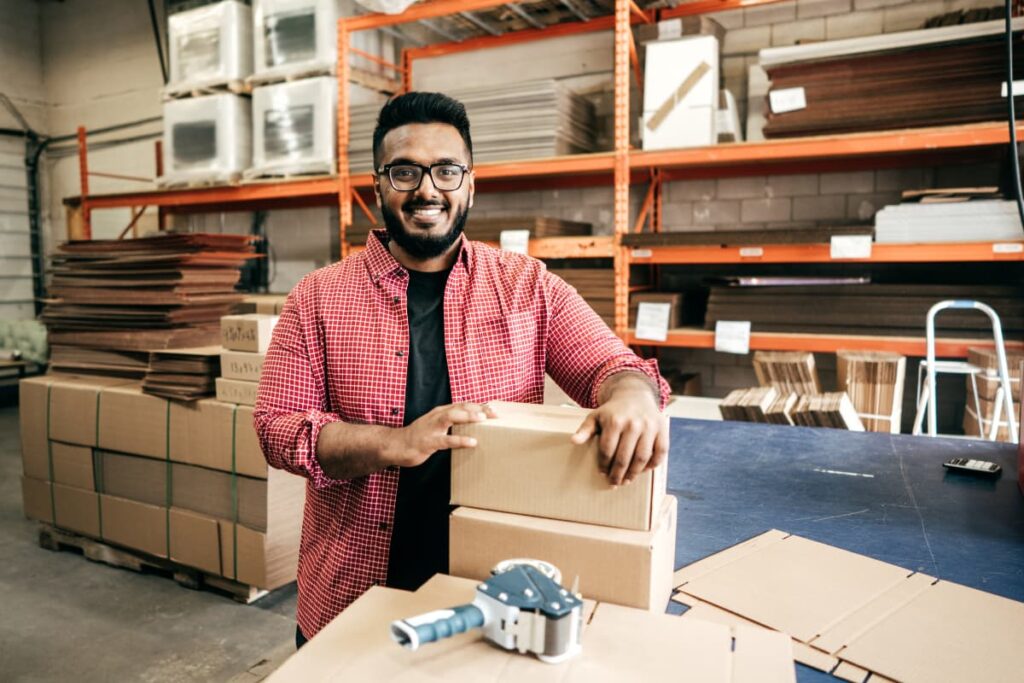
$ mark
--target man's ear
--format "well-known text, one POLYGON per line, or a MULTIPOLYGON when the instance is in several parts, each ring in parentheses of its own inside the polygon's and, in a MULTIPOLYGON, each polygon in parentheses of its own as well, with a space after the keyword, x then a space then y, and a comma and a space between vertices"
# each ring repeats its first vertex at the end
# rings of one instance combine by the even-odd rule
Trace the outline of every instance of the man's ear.
POLYGON ((373 174, 373 187, 376 205, 378 209, 382 209, 382 199, 381 195, 380 186, 381 177, 377 174, 373 174))
POLYGON ((468 175, 468 201, 467 208, 472 208, 473 206, 475 190, 475 180, 474 171, 470 170, 467 175, 468 175))

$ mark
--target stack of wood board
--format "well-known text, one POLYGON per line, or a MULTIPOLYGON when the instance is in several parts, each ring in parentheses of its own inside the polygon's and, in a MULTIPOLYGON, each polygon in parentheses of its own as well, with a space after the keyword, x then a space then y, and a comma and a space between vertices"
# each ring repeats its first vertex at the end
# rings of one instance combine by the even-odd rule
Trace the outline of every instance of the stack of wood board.
POLYGON ((839 428, 854 431, 865 431, 863 424, 846 392, 829 392, 811 396, 800 396, 791 413, 794 423, 799 426, 839 428))
POLYGON ((813 354, 809 352, 756 351, 753 358, 753 366, 760 385, 776 387, 781 393, 818 394, 821 389, 813 354))
POLYGON ((278 316, 265 314, 228 315, 221 319, 221 337, 220 376, 216 378, 216 398, 222 402, 251 406, 255 406, 260 376, 265 357, 278 316))
POLYGON ((837 386, 848 394, 867 432, 900 433, 906 364, 906 358, 901 354, 879 351, 856 351, 838 350, 837 355, 837 386))
POLYGON ((243 298, 234 289, 245 261, 255 256, 251 237, 242 235, 169 234, 153 237, 123 240, 72 241, 61 245, 52 259, 54 274, 41 320, 48 326, 51 345, 122 351, 143 351, 204 345, 217 342, 217 320, 243 298))
POLYGON ((215 388, 215 379, 220 371, 219 355, 222 350, 220 346, 203 347, 167 350, 150 352, 147 371, 142 383, 142 392, 169 399, 190 401, 212 395, 215 388))
MULTIPOLYGON (((1006 103, 999 95, 1004 76, 1003 21, 986 22, 888 34, 761 50, 760 62, 772 82, 769 100, 782 99, 781 91, 802 91, 805 107, 778 106, 769 112, 764 132, 766 137, 801 136, 1003 120, 1006 103)), ((1020 31, 1024 23, 1019 17, 1015 21, 1015 71, 1024 68, 1024 46, 1020 31)))
POLYGON ((614 271, 609 268, 553 268, 549 271, 560 277, 576 289, 580 296, 587 302, 609 327, 614 327, 614 271))
MULTIPOLYGON (((529 230, 531 238, 590 235, 592 231, 592 224, 539 216, 523 217, 470 217, 465 228, 465 235, 471 240, 499 243, 504 230, 529 230)), ((346 238, 350 244, 360 245, 364 244, 372 227, 367 224, 349 226, 346 232, 346 238)))
MULTIPOLYGON (((539 80, 470 88, 450 89, 445 93, 464 104, 471 124, 474 164, 507 160, 540 158, 590 152, 595 150, 596 123, 594 106, 582 96, 575 93, 564 84, 554 80, 539 80)), ((380 105, 359 105, 351 108, 349 153, 351 171, 360 172, 372 169, 372 137, 380 105)))
MULTIPOLYGON (((923 335, 928 309, 937 302, 948 299, 972 299, 983 301, 993 307, 1001 317, 1005 335, 1024 335, 1024 287, 987 285, 871 284, 802 285, 787 286, 731 286, 715 285, 711 286, 704 327, 712 330, 718 320, 751 321, 754 332, 844 333, 919 337, 923 335)), ((992 337, 989 320, 973 311, 950 310, 937 319, 937 330, 941 336, 963 338, 992 337)))
POLYGON ((897 205, 886 206, 876 213, 875 220, 876 241, 880 243, 927 243, 992 241, 1024 239, 1024 234, 1015 202, 1001 199, 976 199, 962 198, 957 201, 929 202, 904 202, 897 205))
POLYGON ((106 377, 80 377, 50 374, 20 382, 23 502, 26 516, 119 548, 129 548, 143 558, 158 558, 252 587, 274 589, 295 579, 306 479, 269 467, 262 453, 253 423, 253 409, 206 399, 186 403, 144 394, 138 383, 106 377))

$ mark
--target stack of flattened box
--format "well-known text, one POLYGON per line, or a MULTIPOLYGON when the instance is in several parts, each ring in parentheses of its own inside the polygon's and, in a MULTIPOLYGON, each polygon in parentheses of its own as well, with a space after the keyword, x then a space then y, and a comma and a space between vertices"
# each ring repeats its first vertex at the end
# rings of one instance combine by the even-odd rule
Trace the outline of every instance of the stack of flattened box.
POLYGON ((561 570, 564 585, 570 586, 578 579, 580 592, 587 598, 661 612, 670 596, 675 545, 676 499, 666 494, 667 464, 641 474, 632 483, 614 488, 599 467, 596 437, 577 447, 569 441, 589 412, 580 408, 492 402, 497 419, 455 427, 453 432, 477 439, 477 447, 452 451, 452 503, 461 506, 450 517, 450 570, 451 575, 483 580, 500 560, 525 557, 550 562, 561 570))
POLYGON ((20 387, 25 516, 111 544, 163 559, 255 587, 273 589, 294 580, 305 490, 304 479, 266 466, 254 429, 252 408, 205 399, 189 403, 176 402, 143 393, 138 383, 107 378, 49 375, 23 380, 20 387))
MULTIPOLYGON (((974 386, 970 375, 966 379, 967 396, 963 421, 964 435, 988 438, 995 425, 997 441, 1010 442, 1009 422, 999 390, 1000 386, 997 355, 994 349, 976 347, 968 349, 968 362, 982 370, 973 378, 977 388, 977 402, 981 415, 975 408, 974 386)), ((1015 407, 1021 400, 1021 375, 1024 359, 1024 353, 1006 351, 1010 379, 1011 397, 1015 407)))

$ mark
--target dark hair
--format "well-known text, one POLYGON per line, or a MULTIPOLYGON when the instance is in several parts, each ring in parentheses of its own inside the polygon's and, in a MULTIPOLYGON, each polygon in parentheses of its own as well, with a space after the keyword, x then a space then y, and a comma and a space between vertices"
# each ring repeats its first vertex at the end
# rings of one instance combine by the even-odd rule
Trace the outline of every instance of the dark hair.
POLYGON ((441 123, 450 125, 458 131, 466 146, 472 163, 472 146, 469 121, 465 108, 462 103, 441 93, 412 91, 395 97, 386 103, 379 114, 373 137, 374 169, 380 168, 380 151, 383 139, 390 130, 412 123, 441 123))

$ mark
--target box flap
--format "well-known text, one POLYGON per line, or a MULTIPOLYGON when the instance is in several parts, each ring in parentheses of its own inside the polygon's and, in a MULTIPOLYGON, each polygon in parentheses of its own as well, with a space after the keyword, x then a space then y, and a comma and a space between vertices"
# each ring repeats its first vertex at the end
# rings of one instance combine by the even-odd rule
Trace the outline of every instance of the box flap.
POLYGON ((53 467, 53 482, 60 484, 90 491, 95 491, 93 459, 93 451, 91 447, 66 444, 54 441, 50 444, 53 467))
POLYGON ((103 531, 103 539, 118 544, 160 557, 167 557, 168 543, 167 533, 169 522, 166 508, 158 507, 107 495, 101 495, 103 531))
POLYGON ((143 392, 139 384, 106 388, 100 397, 99 432, 99 448, 153 458, 166 459, 168 451, 169 405, 167 400, 143 392))
POLYGON ((170 546, 171 560, 217 575, 222 574, 220 540, 218 522, 214 519, 172 507, 170 511, 170 546))
POLYGON ((739 560, 759 550, 764 547, 780 541, 788 537, 787 533, 772 529, 758 536, 725 549, 703 559, 685 566, 674 573, 675 588, 680 588, 690 581, 739 560))
POLYGON ((53 488, 55 515, 55 525, 60 528, 73 531, 96 538, 100 537, 100 509, 96 492, 55 484, 53 488))

